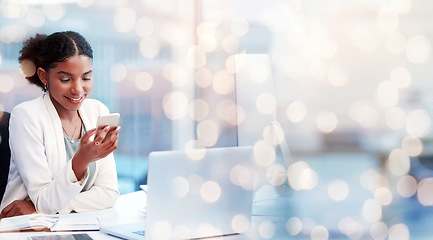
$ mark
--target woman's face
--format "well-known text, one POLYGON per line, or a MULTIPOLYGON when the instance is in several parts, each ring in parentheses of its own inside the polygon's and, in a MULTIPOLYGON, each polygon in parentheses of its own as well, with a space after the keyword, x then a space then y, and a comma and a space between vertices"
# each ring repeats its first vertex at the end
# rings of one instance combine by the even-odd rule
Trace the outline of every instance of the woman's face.
POLYGON ((74 55, 63 62, 57 63, 55 67, 48 70, 48 72, 42 69, 38 70, 38 75, 41 70, 40 78, 42 82, 48 85, 48 91, 51 99, 59 114, 60 115, 69 111, 77 111, 86 97, 91 91, 93 86, 92 73, 92 61, 88 56, 82 55, 74 55))

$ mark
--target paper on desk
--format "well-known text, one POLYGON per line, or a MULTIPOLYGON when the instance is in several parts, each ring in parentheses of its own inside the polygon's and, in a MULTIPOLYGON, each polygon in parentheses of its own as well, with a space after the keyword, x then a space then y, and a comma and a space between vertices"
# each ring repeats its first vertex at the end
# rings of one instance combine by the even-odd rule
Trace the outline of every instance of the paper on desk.
POLYGON ((26 230, 37 230, 48 229, 51 231, 78 231, 95 230, 99 230, 99 222, 96 216, 83 215, 77 214, 57 214, 53 215, 39 214, 31 214, 29 215, 25 215, 6 218, 1 219, 0 224, 0 232, 6 232, 26 230))
POLYGON ((35 230, 48 229, 52 227, 58 220, 58 216, 53 215, 35 214, 30 214, 28 215, 24 215, 12 217, 5 218, 1 219, 0 224, 0 232, 28 230, 34 229, 35 230))
POLYGON ((98 218, 95 216, 84 215, 78 214, 62 214, 60 215, 59 216, 59 220, 49 229, 52 231, 80 231, 99 230, 100 225, 99 222, 98 218))

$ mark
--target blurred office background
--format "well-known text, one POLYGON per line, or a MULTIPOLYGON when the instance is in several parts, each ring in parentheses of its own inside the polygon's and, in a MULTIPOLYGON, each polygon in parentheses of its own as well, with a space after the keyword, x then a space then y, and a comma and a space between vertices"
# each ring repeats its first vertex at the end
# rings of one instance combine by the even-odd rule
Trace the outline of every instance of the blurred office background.
POLYGON ((146 184, 147 158, 150 151, 205 147, 238 146, 238 126, 250 125, 261 137, 261 128, 254 128, 255 122, 260 126, 269 119, 278 120, 291 154, 291 164, 275 161, 261 163, 270 180, 264 184, 274 188, 274 196, 290 199, 282 221, 262 222, 258 228, 263 238, 272 239, 279 230, 294 238, 329 239, 422 239, 433 234, 430 224, 433 219, 433 148, 431 134, 433 97, 432 38, 433 34, 431 10, 433 3, 426 0, 124 0, 0 0, 0 109, 10 112, 15 105, 40 95, 42 90, 25 82, 17 60, 23 41, 37 33, 49 34, 56 31, 76 30, 86 37, 94 48, 94 89, 91 96, 105 103, 111 111, 120 113, 122 130, 116 157, 120 190, 122 194, 138 190, 140 184, 146 184), (266 91, 240 104, 236 95, 237 73, 236 56, 240 54, 265 56, 270 63, 250 66, 251 79, 267 82, 266 91), (275 190, 287 183, 292 190, 289 197, 275 190), (262 120, 249 116, 249 108, 265 116, 262 120), (283 171, 283 181, 269 181, 283 171))

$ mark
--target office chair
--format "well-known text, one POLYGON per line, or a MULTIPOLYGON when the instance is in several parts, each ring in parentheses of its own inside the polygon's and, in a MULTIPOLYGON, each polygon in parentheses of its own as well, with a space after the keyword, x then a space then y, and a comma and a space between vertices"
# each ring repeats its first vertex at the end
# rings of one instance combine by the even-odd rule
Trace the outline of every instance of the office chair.
POLYGON ((10 162, 10 158, 11 154, 9 146, 9 131, 8 129, 9 125, 10 113, 2 111, 0 111, 0 203, 1 201, 6 188, 8 177, 10 162))

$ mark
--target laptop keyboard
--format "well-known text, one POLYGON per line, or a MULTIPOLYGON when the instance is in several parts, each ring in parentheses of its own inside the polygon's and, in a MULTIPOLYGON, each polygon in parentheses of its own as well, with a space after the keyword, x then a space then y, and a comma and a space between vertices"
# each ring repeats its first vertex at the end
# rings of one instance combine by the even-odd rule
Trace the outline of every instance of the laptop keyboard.
POLYGON ((145 231, 135 231, 132 233, 137 234, 143 236, 145 236, 145 231))

